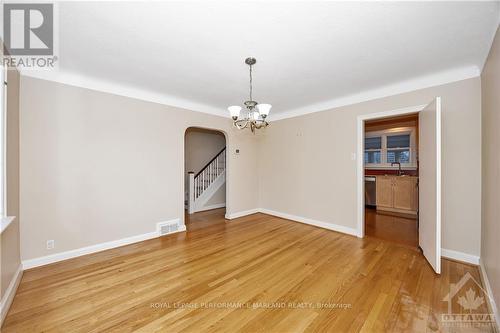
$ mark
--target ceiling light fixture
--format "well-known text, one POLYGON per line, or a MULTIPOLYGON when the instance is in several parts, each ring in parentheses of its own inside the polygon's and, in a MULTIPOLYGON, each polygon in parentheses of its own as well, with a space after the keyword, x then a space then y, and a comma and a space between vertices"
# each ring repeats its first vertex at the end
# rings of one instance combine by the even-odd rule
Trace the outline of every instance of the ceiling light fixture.
POLYGON ((249 127, 253 133, 258 129, 263 128, 269 125, 266 119, 272 106, 271 104, 260 104, 252 99, 252 66, 256 63, 256 59, 250 57, 245 60, 245 64, 249 65, 250 87, 249 100, 244 102, 245 108, 243 115, 241 114, 242 106, 232 106, 228 107, 231 116, 235 127, 241 130, 249 127))

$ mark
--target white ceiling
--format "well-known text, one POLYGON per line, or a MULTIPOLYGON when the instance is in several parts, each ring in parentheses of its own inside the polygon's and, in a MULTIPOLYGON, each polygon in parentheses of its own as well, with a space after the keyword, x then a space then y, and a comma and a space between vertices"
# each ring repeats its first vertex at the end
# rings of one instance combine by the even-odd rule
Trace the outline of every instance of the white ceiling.
POLYGON ((248 92, 248 68, 243 61, 248 56, 256 57, 258 62, 254 68, 254 100, 273 104, 272 115, 282 117, 298 113, 316 111, 365 97, 376 97, 403 89, 412 89, 478 75, 486 58, 498 24, 500 8, 499 2, 337 2, 239 2, 61 2, 59 6, 59 21, 60 73, 26 73, 91 88, 144 98, 205 112, 227 114, 226 107, 246 101, 248 92))

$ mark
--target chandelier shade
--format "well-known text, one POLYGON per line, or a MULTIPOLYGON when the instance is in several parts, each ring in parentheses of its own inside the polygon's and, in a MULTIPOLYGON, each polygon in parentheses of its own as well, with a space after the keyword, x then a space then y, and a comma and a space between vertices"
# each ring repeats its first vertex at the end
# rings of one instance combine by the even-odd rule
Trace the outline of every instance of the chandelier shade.
POLYGON ((270 104, 258 104, 257 106, 257 110, 258 108, 260 114, 265 116, 266 117, 268 116, 270 111, 272 107, 272 105, 270 104))
POLYGON ((235 117, 238 118, 240 114, 242 107, 238 106, 229 106, 228 109, 230 113, 231 117, 235 117))

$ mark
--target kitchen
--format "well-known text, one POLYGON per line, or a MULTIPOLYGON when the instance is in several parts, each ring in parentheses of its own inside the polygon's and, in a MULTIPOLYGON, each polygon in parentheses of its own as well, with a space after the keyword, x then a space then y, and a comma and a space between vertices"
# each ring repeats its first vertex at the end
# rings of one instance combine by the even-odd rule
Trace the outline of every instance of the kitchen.
POLYGON ((365 121, 364 154, 365 188, 365 228, 367 236, 388 240, 414 248, 418 248, 418 113, 408 115, 365 121))

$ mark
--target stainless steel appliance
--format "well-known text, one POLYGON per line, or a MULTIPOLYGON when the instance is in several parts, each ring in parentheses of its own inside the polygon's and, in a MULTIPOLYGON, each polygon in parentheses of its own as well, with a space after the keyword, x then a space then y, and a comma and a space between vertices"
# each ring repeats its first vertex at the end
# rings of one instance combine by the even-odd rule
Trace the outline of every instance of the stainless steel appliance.
POLYGON ((365 176, 365 205, 367 206, 371 206, 375 207, 376 205, 376 177, 374 176, 365 176))

